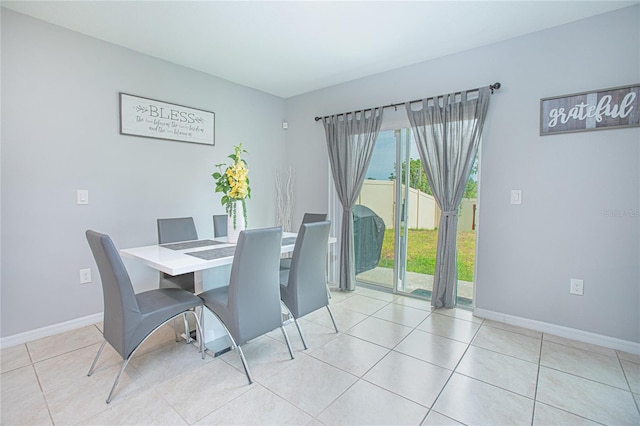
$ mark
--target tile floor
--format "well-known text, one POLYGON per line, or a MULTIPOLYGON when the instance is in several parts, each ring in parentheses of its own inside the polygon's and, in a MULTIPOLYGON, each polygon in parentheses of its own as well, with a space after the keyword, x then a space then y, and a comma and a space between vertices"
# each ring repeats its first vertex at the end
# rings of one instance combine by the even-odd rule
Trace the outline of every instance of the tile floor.
POLYGON ((193 424, 400 425, 451 425, 466 424, 499 425, 640 424, 640 356, 599 347, 474 317, 463 309, 431 311, 427 302, 361 288, 352 293, 334 292, 331 304, 341 333, 334 333, 326 309, 316 312, 301 320, 310 348, 304 351, 294 325, 287 326, 295 350, 296 360, 290 360, 282 335, 278 330, 243 346, 256 383, 248 385, 236 352, 201 360, 195 346, 174 342, 172 329, 167 326, 145 343, 128 366, 110 406, 104 402, 121 362, 113 350, 105 349, 94 376, 85 375, 101 341, 100 324, 1 350, 1 425, 41 425, 193 424))

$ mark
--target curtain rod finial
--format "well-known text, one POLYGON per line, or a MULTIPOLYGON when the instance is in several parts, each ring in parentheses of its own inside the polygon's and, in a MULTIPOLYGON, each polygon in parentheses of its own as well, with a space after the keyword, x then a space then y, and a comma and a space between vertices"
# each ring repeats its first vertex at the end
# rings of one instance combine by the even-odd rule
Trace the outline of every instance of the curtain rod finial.
POLYGON ((493 91, 501 88, 501 84, 500 82, 496 82, 496 83, 490 85, 489 87, 491 91, 492 94, 495 92, 493 91))

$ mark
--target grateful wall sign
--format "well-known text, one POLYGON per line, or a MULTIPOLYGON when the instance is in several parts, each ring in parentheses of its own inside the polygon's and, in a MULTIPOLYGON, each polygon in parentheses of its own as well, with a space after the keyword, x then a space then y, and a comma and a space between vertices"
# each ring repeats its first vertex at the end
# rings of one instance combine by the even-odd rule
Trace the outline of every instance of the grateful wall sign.
POLYGON ((553 134, 640 126, 640 84, 632 85, 594 91, 541 99, 540 104, 540 135, 549 135, 553 134))
POLYGON ((215 114, 211 112, 169 103, 141 97, 120 93, 120 133, 122 134, 211 145, 215 144, 215 114))

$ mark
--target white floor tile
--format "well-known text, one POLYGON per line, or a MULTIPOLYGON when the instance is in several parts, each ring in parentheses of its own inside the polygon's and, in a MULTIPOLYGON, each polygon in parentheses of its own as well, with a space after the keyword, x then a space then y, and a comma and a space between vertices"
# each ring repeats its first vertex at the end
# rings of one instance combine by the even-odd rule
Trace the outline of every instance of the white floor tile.
MULTIPOLYGON (((300 319, 299 324, 310 352, 322 346, 326 343, 338 337, 338 335, 333 327, 329 328, 325 326, 304 319, 300 319)), ((296 351, 303 351, 304 347, 298 329, 293 322, 284 327, 288 335, 292 348, 296 351)), ((279 341, 284 345, 286 344, 282 330, 279 328, 267 334, 268 336, 279 341)), ((329 316, 325 309, 324 313, 329 316)))
POLYGON ((595 426, 600 424, 587 419, 545 404, 538 402, 535 404, 533 426, 548 426, 555 425, 578 426, 582 425, 587 426, 595 426))
POLYGON ((620 359, 638 364, 640 364, 640 354, 635 354, 622 351, 616 351, 620 359))
POLYGON ((327 425, 415 425, 420 423, 427 413, 428 409, 368 382, 360 380, 317 417, 320 422, 327 425))
POLYGON ((406 337, 394 350, 453 371, 467 348, 467 345, 457 341, 418 330, 414 330, 411 334, 406 337))
MULTIPOLYGON (((352 327, 369 317, 364 314, 337 305, 331 305, 331 307, 339 332, 345 332, 352 327)), ((304 319, 313 322, 328 328, 333 329, 333 324, 329 315, 326 309, 320 309, 302 318, 304 319)))
POLYGON ((413 297, 399 297, 393 301, 394 304, 398 304, 430 312, 433 310, 429 300, 422 299, 413 297))
POLYGON ((364 380, 368 381, 412 401, 427 407, 431 406, 449 378, 452 372, 446 369, 391 350, 388 355, 377 364, 364 376, 364 380))
POLYGON ((458 308, 453 308, 449 309, 445 308, 441 308, 433 311, 433 312, 438 314, 450 316, 456 318, 474 322, 480 324, 482 324, 484 320, 481 318, 474 316, 472 311, 466 309, 458 308))
POLYGON ((100 331, 93 325, 52 336, 40 339, 27 343, 27 348, 30 354, 32 362, 36 362, 78 349, 103 342, 103 337, 100 331))
POLYGON ((312 420, 310 416, 257 383, 248 391, 223 406, 195 424, 199 426, 206 425, 301 425, 306 424, 312 420))
POLYGON ((362 314, 369 315, 373 314, 391 302, 388 302, 357 294, 338 303, 335 305, 358 312, 362 314))
POLYGON ((616 351, 612 349, 599 346, 578 341, 554 335, 545 333, 542 339, 552 342, 581 349, 594 352, 613 357, 616 357, 616 351))
POLYGON ((348 330, 347 334, 357 337, 370 342, 390 349, 394 347, 412 331, 412 328, 373 317, 370 317, 348 330))
POLYGON ((541 367, 539 375, 537 400, 552 406, 603 424, 623 425, 640 424, 640 416, 632 395, 630 392, 545 367, 541 367))
POLYGON ((586 351, 575 347, 558 344, 548 341, 544 341, 542 347, 542 351, 540 363, 541 365, 613 386, 615 386, 625 390, 629 390, 620 362, 617 358, 608 356, 595 352, 586 351))
POLYGON ((254 385, 249 385, 246 375, 221 360, 217 359, 185 374, 159 384, 155 388, 158 393, 188 424, 192 424, 205 417, 209 414, 240 395, 250 390, 254 385))
POLYGON ((320 310, 300 320, 310 348, 304 351, 294 325, 287 326, 297 358, 291 360, 280 330, 242 345, 255 382, 249 386, 237 352, 230 352, 214 359, 209 353, 203 362, 195 346, 175 342, 173 330, 169 325, 159 330, 139 349, 121 379, 111 404, 104 402, 123 361, 107 344, 92 377, 85 376, 102 340, 101 323, 2 350, 0 424, 111 424, 262 424, 329 425, 338 424, 435 425, 494 424, 640 424, 640 355, 608 349, 475 317, 465 309, 431 309, 429 301, 363 289, 356 292, 332 292, 331 305, 341 333, 336 334, 326 309, 320 310))
POLYGON ((470 346, 456 369, 456 372, 530 398, 535 398, 538 369, 537 364, 521 360, 516 358, 480 348, 472 346, 470 346))
POLYGON ((633 363, 628 361, 622 360, 621 363, 627 380, 631 391, 634 393, 640 394, 640 364, 633 363))
MULTIPOLYGON (((300 356, 292 360, 285 344, 266 336, 262 336, 242 346, 247 363, 253 379, 260 382, 267 379, 273 375, 297 362, 300 356)), ((237 351, 229 351, 219 358, 228 363, 244 374, 244 369, 237 351)))
POLYGON ((394 303, 391 303, 378 311, 372 316, 406 326, 414 328, 429 316, 429 312, 415 308, 394 303))
POLYGON ((427 416, 425 420, 420 426, 463 426, 463 424, 458 422, 435 411, 431 410, 427 416))
POLYGON ((1 373, 3 373, 32 364, 25 344, 21 344, 15 346, 3 349, 0 352, 1 373))
POLYGON ((454 373, 433 407, 436 411, 467 425, 518 425, 531 424, 533 412, 533 400, 471 378, 454 373))
POLYGON ((420 330, 466 343, 470 343, 480 327, 480 324, 466 320, 459 319, 449 316, 436 313, 433 313, 416 327, 420 330))
POLYGON ((78 425, 116 425, 120 424, 125 425, 160 425, 175 426, 189 425, 172 408, 168 403, 161 398, 155 390, 150 389, 131 396, 120 404, 110 407, 106 410, 92 417, 79 422, 78 425))
POLYGON ((538 338, 538 339, 542 338, 542 332, 537 331, 529 329, 522 327, 512 325, 501 322, 490 320, 486 320, 483 322, 483 326, 497 328, 504 330, 529 336, 530 337, 538 338))
POLYGON ((312 357, 306 356, 301 356, 300 360, 294 365, 274 375, 262 383, 265 387, 310 415, 317 416, 341 394, 353 384, 358 378, 312 357))
POLYGON ((360 377, 384 357, 389 351, 389 349, 346 334, 341 334, 340 336, 317 349, 309 353, 309 355, 325 362, 354 375, 360 377))
POLYGON ((490 327, 482 326, 472 342, 472 345, 508 355, 527 361, 537 363, 539 358, 541 343, 541 339, 535 338, 512 332, 490 327))

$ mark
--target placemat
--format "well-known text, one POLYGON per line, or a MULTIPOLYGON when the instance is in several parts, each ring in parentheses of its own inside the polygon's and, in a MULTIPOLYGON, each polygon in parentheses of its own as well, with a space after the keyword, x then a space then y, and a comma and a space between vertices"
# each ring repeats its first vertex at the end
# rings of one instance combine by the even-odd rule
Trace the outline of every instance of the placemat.
POLYGON ((186 254, 206 260, 211 260, 231 256, 233 256, 235 252, 235 246, 231 247, 228 247, 212 249, 194 252, 186 253, 186 254))
POLYGON ((160 246, 173 250, 181 250, 209 246, 221 244, 226 244, 218 241, 210 240, 198 240, 196 241, 181 242, 175 243, 167 244, 163 244, 160 246))
MULTIPOLYGON (((186 254, 206 260, 211 260, 230 256, 234 255, 236 246, 231 247, 218 248, 187 253, 186 254)), ((287 245, 295 243, 296 237, 287 237, 282 239, 282 245, 287 245)), ((221 243, 215 242, 219 244, 221 243)))
POLYGON ((282 241, 282 245, 286 245, 295 244, 296 238, 297 237, 284 237, 282 241))

